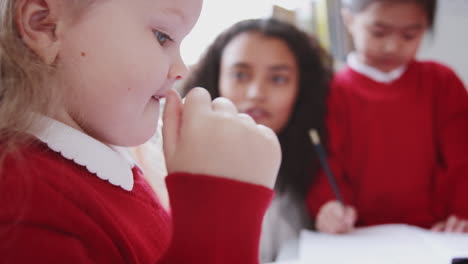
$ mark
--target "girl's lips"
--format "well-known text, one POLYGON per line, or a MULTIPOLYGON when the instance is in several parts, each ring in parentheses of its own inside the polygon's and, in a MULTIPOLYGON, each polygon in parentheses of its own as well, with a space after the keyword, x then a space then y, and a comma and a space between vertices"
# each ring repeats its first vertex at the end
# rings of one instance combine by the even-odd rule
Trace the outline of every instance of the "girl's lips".
POLYGON ((259 120, 264 119, 268 117, 269 117, 269 113, 262 109, 258 108, 251 108, 244 112, 247 114, 251 116, 254 120, 258 122, 259 120))
POLYGON ((157 95, 153 95, 152 98, 159 102, 163 97, 164 99, 164 96, 157 95))

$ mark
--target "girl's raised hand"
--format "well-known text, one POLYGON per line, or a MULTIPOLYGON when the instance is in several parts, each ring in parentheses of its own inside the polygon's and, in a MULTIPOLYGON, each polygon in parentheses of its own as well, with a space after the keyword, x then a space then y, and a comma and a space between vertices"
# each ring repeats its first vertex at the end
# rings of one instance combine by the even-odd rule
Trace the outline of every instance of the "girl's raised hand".
POLYGON ((232 102, 224 98, 218 98, 212 101, 208 92, 201 88, 195 88, 187 95, 183 104, 179 95, 173 89, 167 94, 163 120, 163 143, 167 169, 169 173, 178 172, 184 172, 217 176, 273 188, 281 161, 281 151, 279 142, 275 133, 270 129, 262 125, 257 125, 249 115, 239 114, 232 102))

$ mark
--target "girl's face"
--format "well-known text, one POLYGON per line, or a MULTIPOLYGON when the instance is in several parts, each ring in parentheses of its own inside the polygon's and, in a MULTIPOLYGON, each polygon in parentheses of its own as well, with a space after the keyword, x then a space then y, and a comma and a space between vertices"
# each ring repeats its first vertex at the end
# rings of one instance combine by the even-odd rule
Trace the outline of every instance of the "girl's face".
POLYGON ((241 112, 246 113, 253 117, 257 122, 266 126, 278 133, 286 126, 294 106, 298 91, 299 75, 296 61, 294 56, 284 41, 276 38, 264 36, 258 33, 242 33, 231 41, 225 48, 222 54, 219 85, 220 95, 231 99, 241 112))
POLYGON ((390 1, 384 1, 382 2, 375 2, 356 14, 352 14, 348 12, 344 11, 344 20, 352 36, 358 57, 362 62, 385 72, 389 72, 406 64, 415 57, 428 25, 428 19, 424 9, 419 5, 415 3, 404 3, 400 2, 394 3, 390 1))
POLYGON ((63 21, 63 27, 67 30, 62 30, 60 49, 57 63, 58 79, 68 94, 62 115, 56 118, 83 131, 105 143, 124 146, 136 145, 144 142, 154 134, 159 116, 160 100, 172 86, 175 80, 186 74, 186 68, 180 57, 179 48, 182 40, 195 24, 201 9, 201 0, 111 0, 109 1, 98 1, 77 21, 63 21))

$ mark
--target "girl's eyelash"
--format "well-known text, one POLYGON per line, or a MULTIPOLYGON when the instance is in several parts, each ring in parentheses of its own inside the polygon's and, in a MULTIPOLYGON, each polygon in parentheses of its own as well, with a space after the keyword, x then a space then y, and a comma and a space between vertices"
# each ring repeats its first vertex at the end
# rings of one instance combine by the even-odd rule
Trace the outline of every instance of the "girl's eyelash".
POLYGON ((276 75, 271 78, 273 82, 278 83, 279 83, 283 84, 288 83, 289 79, 288 77, 280 75, 276 75))
POLYGON ((162 45, 164 45, 166 41, 173 41, 173 39, 167 34, 157 30, 153 30, 153 32, 155 35, 158 42, 162 45), (161 39, 162 38, 164 39, 161 39))

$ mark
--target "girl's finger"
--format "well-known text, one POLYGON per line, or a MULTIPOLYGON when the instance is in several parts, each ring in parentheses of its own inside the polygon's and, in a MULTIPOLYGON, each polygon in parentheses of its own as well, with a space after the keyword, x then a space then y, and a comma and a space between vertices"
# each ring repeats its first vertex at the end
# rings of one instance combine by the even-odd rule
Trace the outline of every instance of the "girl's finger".
POLYGON ((244 113, 240 113, 236 116, 240 119, 247 124, 251 125, 255 125, 256 123, 254 119, 249 115, 244 113))
POLYGON ((455 216, 450 216, 447 221, 445 226, 445 230, 443 231, 448 232, 454 232, 454 229, 458 221, 458 218, 455 216))
POLYGON ((163 147, 166 157, 172 157, 173 154, 177 145, 180 129, 182 117, 182 106, 181 99, 179 95, 175 90, 171 89, 168 93, 166 97, 166 101, 163 116, 163 126, 162 130, 163 140, 163 147))
POLYGON ((452 232, 459 233, 463 233, 466 228, 467 228, 468 223, 467 221, 461 220, 459 218, 459 220, 456 224, 454 228, 454 231, 452 232))
POLYGON ((223 97, 219 97, 215 99, 214 99, 212 103, 212 110, 216 112, 221 112, 228 113, 233 115, 238 113, 236 106, 228 99, 223 97))
POLYGON ((192 120, 194 116, 202 112, 204 113, 212 111, 211 101, 211 97, 207 90, 203 88, 194 88, 188 93, 184 99, 184 105, 183 110, 184 108, 183 122, 192 120))
POLYGON ((347 224, 352 230, 357 219, 357 214, 355 209, 349 206, 347 206, 345 210, 345 216, 344 216, 346 224, 347 224))
POLYGON ((443 222, 439 222, 434 225, 433 226, 431 229, 431 231, 436 232, 443 232, 445 228, 445 221, 443 222))

